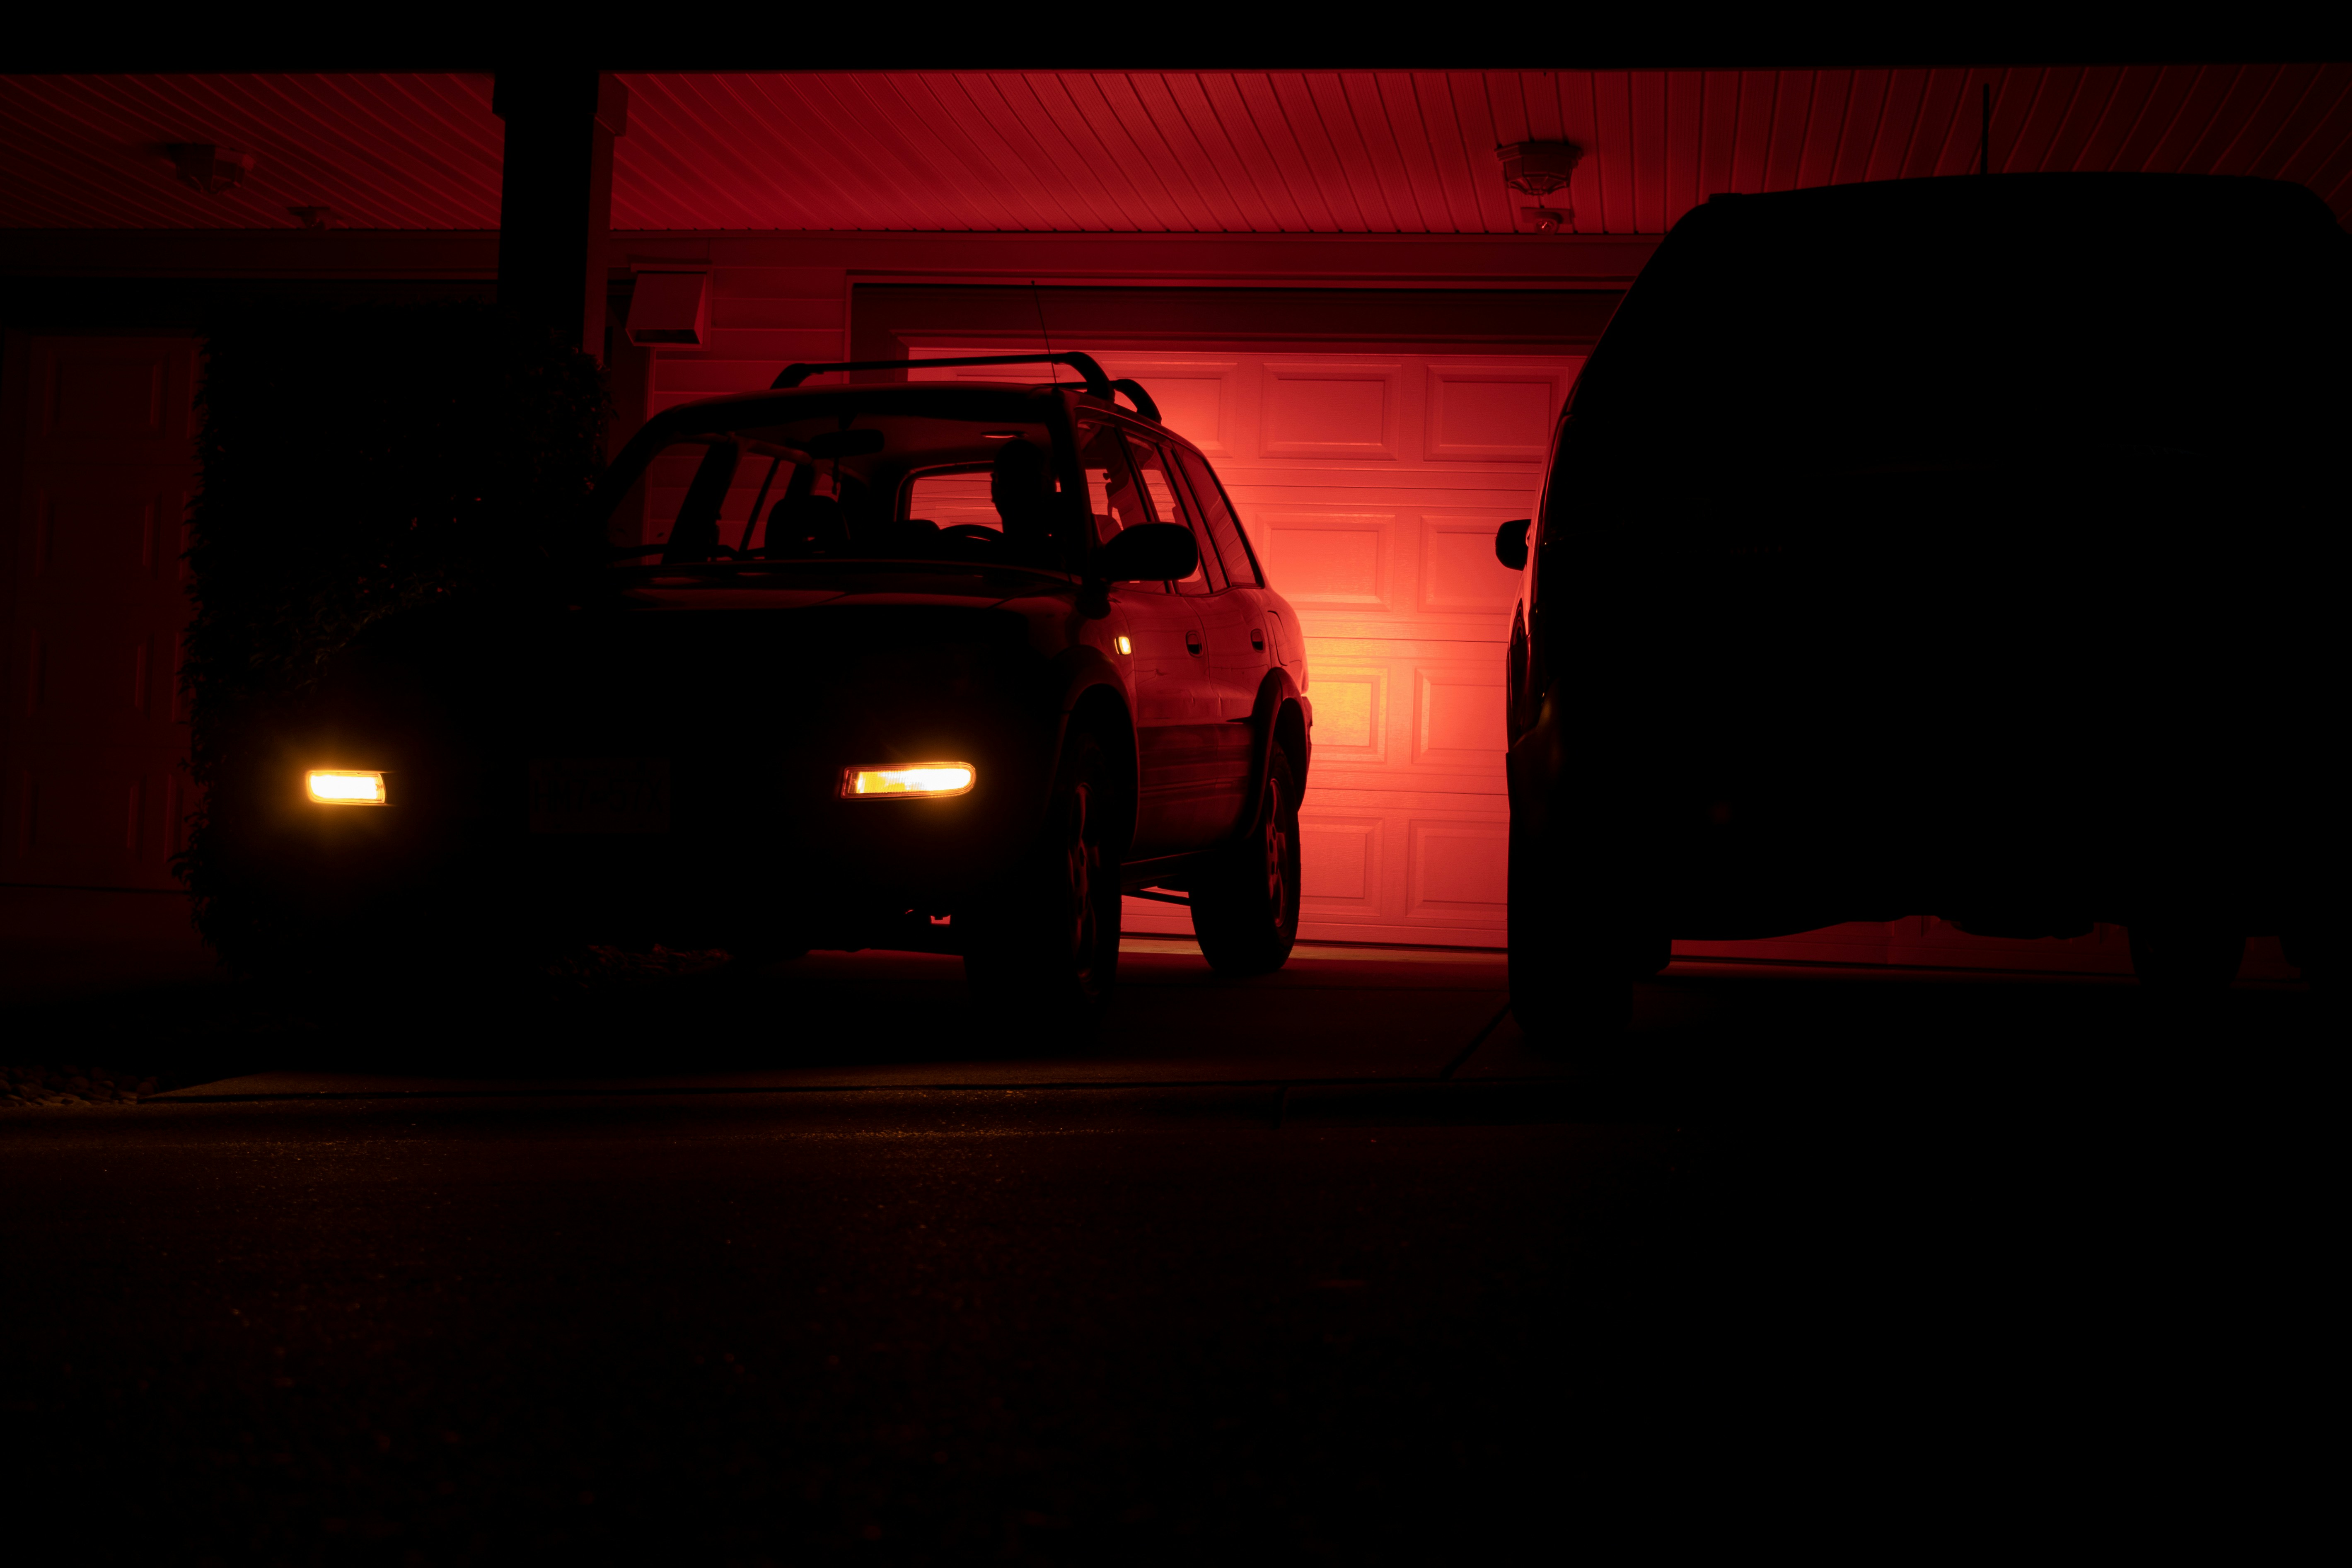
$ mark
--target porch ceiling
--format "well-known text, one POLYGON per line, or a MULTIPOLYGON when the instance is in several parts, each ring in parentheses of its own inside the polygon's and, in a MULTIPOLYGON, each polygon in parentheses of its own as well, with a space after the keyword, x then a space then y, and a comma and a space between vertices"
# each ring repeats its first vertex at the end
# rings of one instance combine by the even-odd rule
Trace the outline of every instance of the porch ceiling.
MULTIPOLYGON (((1493 149, 1501 142, 1568 138, 1588 149, 1568 195, 1581 233, 1658 234, 1707 194, 1972 171, 1977 158, 1979 84, 1992 85, 1994 169, 2244 173, 2302 182, 2352 217, 2352 63, 1722 71, 628 73, 629 128, 616 146, 612 225, 626 230, 1511 234, 1529 199, 1505 188, 1493 149)), ((289 74, 0 76, 0 228, 268 229, 299 226, 289 209, 326 205, 349 228, 482 230, 498 226, 501 133, 486 74, 289 74), (236 191, 205 196, 175 183, 163 144, 215 142, 253 154, 257 167, 236 191)))

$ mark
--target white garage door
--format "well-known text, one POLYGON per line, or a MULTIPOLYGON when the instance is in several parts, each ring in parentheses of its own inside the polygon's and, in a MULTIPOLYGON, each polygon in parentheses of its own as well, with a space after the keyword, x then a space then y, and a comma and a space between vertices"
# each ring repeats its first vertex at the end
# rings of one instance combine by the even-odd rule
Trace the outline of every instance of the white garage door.
MULTIPOLYGON (((1273 584, 1299 612, 1307 642, 1315 718, 1313 766, 1302 809, 1306 938, 1496 948, 1505 941, 1507 819, 1502 653, 1517 581, 1492 555, 1496 525, 1532 510, 1550 426, 1582 359, 1406 353, 1150 352, 1098 354, 1112 377, 1133 377, 1151 393, 1168 424, 1198 444, 1224 479, 1273 584)), ((1130 899, 1125 921, 1139 931, 1189 931, 1182 910, 1130 899)), ((911 358, 1003 350, 944 344, 910 346, 911 358)))

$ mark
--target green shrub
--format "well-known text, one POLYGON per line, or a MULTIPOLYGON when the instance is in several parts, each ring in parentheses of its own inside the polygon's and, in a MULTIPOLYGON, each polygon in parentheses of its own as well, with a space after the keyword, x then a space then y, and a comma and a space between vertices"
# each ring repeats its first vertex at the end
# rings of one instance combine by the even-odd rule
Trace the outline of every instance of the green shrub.
MULTIPOLYGON (((190 704, 194 777, 209 791, 277 718, 299 704, 331 656, 373 622, 425 605, 525 589, 601 546, 581 528, 582 500, 600 468, 609 405, 602 373, 590 357, 485 302, 247 309, 208 333, 200 400, 200 493, 191 510, 191 621, 182 676, 190 704)), ((226 959, 241 963, 272 941, 267 909, 247 897, 207 812, 199 816, 175 868, 194 895, 198 929, 226 959)))

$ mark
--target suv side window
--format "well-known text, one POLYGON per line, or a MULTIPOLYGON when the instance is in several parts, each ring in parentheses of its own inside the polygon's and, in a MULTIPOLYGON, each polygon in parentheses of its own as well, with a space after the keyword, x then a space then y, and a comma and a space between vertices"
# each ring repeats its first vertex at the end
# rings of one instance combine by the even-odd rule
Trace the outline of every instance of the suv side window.
MULTIPOLYGON (((1097 541, 1105 543, 1127 529, 1153 520, 1144 490, 1138 479, 1125 442, 1117 427, 1108 423, 1081 422, 1078 427, 1079 458, 1097 541)), ((1126 585, 1133 590, 1166 592, 1164 584, 1140 582, 1126 585)))
POLYGON ((1231 582, 1236 585, 1261 586, 1264 581, 1220 483, 1204 458, 1186 448, 1171 448, 1188 479, 1200 517, 1231 582))
POLYGON ((1160 520, 1190 528, 1194 534, 1200 563, 1190 576, 1175 584, 1178 593, 1197 595, 1222 591, 1227 584, 1225 575, 1220 568, 1214 544, 1192 506, 1166 448, 1156 442, 1130 434, 1129 444, 1142 481, 1160 520))

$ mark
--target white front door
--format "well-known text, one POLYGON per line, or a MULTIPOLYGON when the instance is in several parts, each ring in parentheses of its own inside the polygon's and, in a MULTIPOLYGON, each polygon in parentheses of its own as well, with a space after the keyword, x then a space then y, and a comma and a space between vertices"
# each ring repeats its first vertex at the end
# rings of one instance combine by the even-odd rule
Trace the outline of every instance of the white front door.
POLYGON ((32 339, 12 611, 0 879, 23 883, 134 889, 175 888, 169 868, 189 807, 185 726, 178 689, 180 637, 188 616, 183 554, 185 508, 194 490, 192 405, 195 359, 194 339, 80 336, 32 339))

